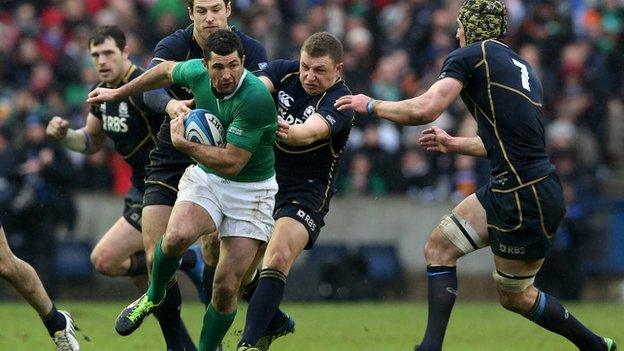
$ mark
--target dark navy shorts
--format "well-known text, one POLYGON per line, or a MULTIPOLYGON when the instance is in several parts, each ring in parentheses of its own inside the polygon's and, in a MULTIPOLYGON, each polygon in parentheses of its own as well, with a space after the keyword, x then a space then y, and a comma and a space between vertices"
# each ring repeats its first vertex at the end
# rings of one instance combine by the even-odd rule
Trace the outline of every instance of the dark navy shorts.
POLYGON ((550 239, 555 233, 565 213, 565 208, 562 188, 558 178, 554 172, 540 181, 514 190, 505 191, 491 188, 490 184, 484 186, 477 190, 476 196, 485 209, 487 217, 488 229, 488 235, 492 251, 495 255, 503 258, 527 261, 544 258, 549 250, 550 239))
POLYGON ((145 189, 145 194, 143 200, 144 206, 155 205, 165 205, 173 207, 176 200, 178 188, 178 184, 183 174, 187 167, 195 163, 190 157, 176 149, 171 142, 170 135, 170 127, 168 123, 163 124, 158 134, 156 145, 151 151, 149 155, 150 163, 146 168, 145 189))
POLYGON ((324 184, 311 180, 290 177, 278 174, 276 177, 278 183, 279 189, 276 195, 276 200, 273 218, 276 220, 283 217, 289 217, 303 224, 307 230, 309 235, 309 240, 305 248, 307 250, 312 248, 319 235, 321 229, 324 225, 324 218, 328 211, 330 198, 332 194, 324 184))

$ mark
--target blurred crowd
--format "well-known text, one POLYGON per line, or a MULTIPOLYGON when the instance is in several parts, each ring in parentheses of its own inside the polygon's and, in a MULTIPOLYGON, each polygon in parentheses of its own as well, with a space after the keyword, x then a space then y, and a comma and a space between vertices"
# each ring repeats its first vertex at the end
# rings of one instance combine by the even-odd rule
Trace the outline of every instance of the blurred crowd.
MULTIPOLYGON (((17 227, 36 211, 49 222, 72 228, 76 219, 70 194, 75 190, 123 193, 128 189, 128 168, 111 148, 90 156, 66 153, 58 144, 45 140, 44 126, 51 117, 56 115, 71 119, 74 128, 83 126, 88 109, 83 100, 97 79, 87 48, 87 37, 95 25, 117 24, 127 32, 132 62, 146 67, 156 42, 170 33, 189 24, 185 0, 52 0, 20 1, 2 0, 0 4, 0 171, 0 212, 13 212, 17 227), (64 203, 62 213, 55 212, 50 204, 64 203)), ((538 72, 544 86, 546 135, 552 159, 563 182, 568 206, 567 222, 563 226, 565 246, 577 239, 579 227, 573 224, 589 210, 582 202, 598 193, 601 183, 615 170, 622 168, 624 160, 623 50, 624 4, 619 0, 526 0, 507 0, 509 27, 507 40, 538 72)), ((297 58, 301 43, 313 32, 327 30, 342 39, 345 47, 345 78, 354 93, 365 93, 380 99, 399 100, 420 94, 436 79, 443 60, 457 45, 455 19, 460 0, 234 0, 230 22, 264 44, 270 58, 297 58)), ((488 162, 468 157, 431 154, 420 148, 418 140, 422 127, 400 127, 364 116, 358 116, 337 179, 339 193, 345 196, 356 194, 376 196, 403 194, 425 201, 458 201, 476 190, 488 177, 488 162)), ((475 135, 476 124, 461 103, 457 103, 434 123, 454 135, 475 135)), ((52 225, 42 220, 41 225, 44 232, 52 225)))

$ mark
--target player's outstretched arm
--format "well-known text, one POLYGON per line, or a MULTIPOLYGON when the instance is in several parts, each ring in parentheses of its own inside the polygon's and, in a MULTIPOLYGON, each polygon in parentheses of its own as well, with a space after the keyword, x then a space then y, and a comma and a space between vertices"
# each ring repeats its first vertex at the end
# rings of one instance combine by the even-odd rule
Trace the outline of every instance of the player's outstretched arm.
POLYGON ((392 121, 402 125, 420 125, 429 123, 435 120, 459 95, 462 89, 461 83, 453 78, 445 78, 438 81, 431 86, 428 91, 421 95, 410 99, 399 101, 388 101, 376 100, 362 94, 344 96, 338 99, 335 104, 338 110, 351 109, 361 114, 368 114, 392 121))
POLYGON ((165 61, 160 64, 146 71, 138 77, 116 89, 111 89, 99 87, 90 92, 87 99, 87 103, 99 103, 121 99, 133 95, 147 91, 165 87, 173 83, 171 75, 173 69, 177 63, 173 61, 165 61))
POLYGON ((179 150, 185 153, 197 161, 226 176, 236 176, 248 162, 251 157, 251 152, 228 143, 225 148, 206 145, 189 141, 184 136, 184 118, 171 119, 171 139, 174 146, 179 150))
POLYGON ((319 140, 328 138, 331 132, 328 124, 320 115, 315 113, 311 116, 302 124, 296 124, 290 125, 280 117, 278 117, 278 122, 279 124, 277 132, 277 137, 284 143, 290 145, 309 145, 319 140))
POLYGON ((80 129, 76 130, 69 128, 70 122, 58 116, 53 117, 48 124, 46 129, 46 133, 51 139, 59 140, 64 147, 74 151, 88 154, 92 154, 101 149, 106 139, 106 135, 103 129, 101 121, 90 112, 87 117, 87 122, 86 126, 80 129))
POLYGON ((441 128, 434 126, 424 130, 419 140, 420 144, 429 151, 444 153, 457 153, 471 156, 487 158, 487 152, 481 138, 477 136, 473 137, 452 137, 441 128))

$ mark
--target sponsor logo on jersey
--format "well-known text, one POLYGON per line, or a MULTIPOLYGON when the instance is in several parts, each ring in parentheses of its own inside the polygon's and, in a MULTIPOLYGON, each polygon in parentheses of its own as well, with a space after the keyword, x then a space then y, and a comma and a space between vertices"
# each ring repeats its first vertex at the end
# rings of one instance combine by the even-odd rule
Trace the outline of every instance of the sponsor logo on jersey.
POLYGON ((266 69, 267 65, 268 66, 267 62, 260 62, 258 65, 259 69, 262 70, 266 69))
POLYGON ((517 254, 521 255, 526 254, 526 248, 522 246, 516 246, 501 244, 499 244, 499 249, 502 253, 517 254))
POLYGON ((230 126, 228 130, 228 132, 236 135, 241 136, 244 134, 243 130, 236 127, 230 126))
POLYGON ((297 216, 299 217, 307 224, 311 231, 315 231, 317 226, 313 219, 303 210, 299 209, 297 212, 297 216))
POLYGON ((332 125, 334 125, 336 123, 336 119, 331 115, 329 114, 325 116, 326 120, 332 125))
POLYGON ((122 101, 119 105, 119 117, 124 118, 128 118, 129 116, 128 110, 128 106, 126 102, 122 101))
POLYGON ((278 100, 281 106, 282 106, 287 109, 288 108, 290 108, 291 104, 294 100, 292 97, 283 91, 280 90, 278 93, 278 100))

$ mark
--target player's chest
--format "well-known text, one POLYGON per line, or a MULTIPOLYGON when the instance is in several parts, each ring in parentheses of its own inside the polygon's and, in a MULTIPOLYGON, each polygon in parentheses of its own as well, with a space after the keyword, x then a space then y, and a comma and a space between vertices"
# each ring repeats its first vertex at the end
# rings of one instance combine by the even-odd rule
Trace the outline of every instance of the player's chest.
POLYGON ((275 97, 279 116, 285 120, 290 124, 300 124, 305 122, 311 115, 315 113, 319 102, 320 96, 311 96, 305 93, 305 91, 299 86, 285 85, 276 90, 275 97))
POLYGON ((123 134, 129 133, 138 129, 144 129, 146 125, 145 120, 139 111, 135 108, 133 104, 127 101, 122 101, 118 102, 108 102, 100 105, 100 112, 103 130, 110 135, 123 134))

